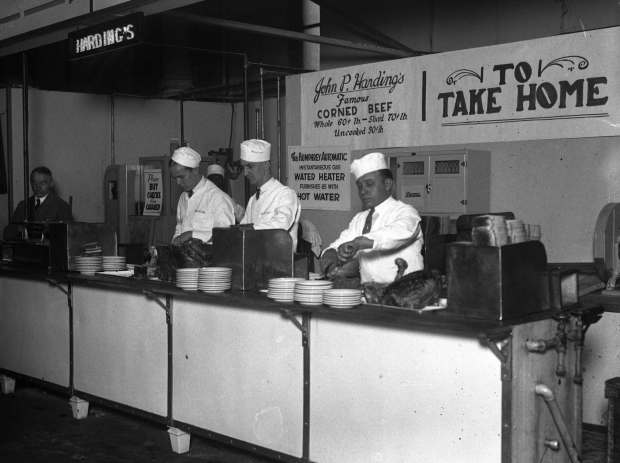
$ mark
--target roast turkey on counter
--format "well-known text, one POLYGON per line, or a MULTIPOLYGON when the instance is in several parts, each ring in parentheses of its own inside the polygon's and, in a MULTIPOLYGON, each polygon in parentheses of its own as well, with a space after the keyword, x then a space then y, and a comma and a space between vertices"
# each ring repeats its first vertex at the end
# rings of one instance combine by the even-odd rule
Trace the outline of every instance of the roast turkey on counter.
POLYGON ((394 282, 387 284, 367 283, 362 285, 364 293, 367 303, 395 306, 414 309, 421 309, 429 305, 433 305, 438 303, 442 286, 445 285, 445 277, 440 276, 438 272, 434 271, 430 272, 423 270, 404 275, 405 270, 408 265, 406 261, 398 257, 395 261, 398 271, 394 282))

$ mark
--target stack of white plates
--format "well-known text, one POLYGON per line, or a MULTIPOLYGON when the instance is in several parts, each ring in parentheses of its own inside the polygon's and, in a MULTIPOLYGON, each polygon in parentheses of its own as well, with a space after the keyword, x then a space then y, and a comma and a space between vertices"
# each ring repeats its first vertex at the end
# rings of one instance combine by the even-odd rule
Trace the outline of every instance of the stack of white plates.
POLYGON ((294 300, 303 305, 321 305, 323 302, 323 294, 325 290, 332 288, 333 284, 331 281, 325 280, 300 280, 295 285, 294 300))
POLYGON ((102 256, 75 256, 74 259, 75 267, 79 272, 83 274, 94 275, 94 273, 102 270, 102 256))
POLYGON ((295 282, 302 280, 301 278, 285 277, 280 278, 273 278, 269 280, 267 296, 270 298, 280 302, 293 302, 294 300, 295 282))
POLYGON ((360 304, 362 295, 361 290, 357 289, 329 289, 324 291, 323 296, 323 303, 334 308, 350 308, 360 304))
POLYGON ((103 271, 119 271, 127 269, 126 262, 126 256, 103 256, 103 271))
POLYGON ((180 268, 176 270, 176 286, 189 291, 196 291, 198 288, 199 268, 180 268))
POLYGON ((199 290, 209 293, 219 293, 231 289, 232 268, 224 267, 204 267, 199 270, 198 287, 199 290))

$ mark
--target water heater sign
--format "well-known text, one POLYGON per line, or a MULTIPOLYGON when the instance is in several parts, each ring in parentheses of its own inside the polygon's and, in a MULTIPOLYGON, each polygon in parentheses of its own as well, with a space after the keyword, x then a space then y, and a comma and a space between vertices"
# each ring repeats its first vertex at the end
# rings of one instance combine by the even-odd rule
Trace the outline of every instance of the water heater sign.
POLYGON ((163 202, 163 188, 162 171, 159 169, 144 169, 145 193, 145 203, 143 215, 148 216, 160 216, 161 214, 163 202))

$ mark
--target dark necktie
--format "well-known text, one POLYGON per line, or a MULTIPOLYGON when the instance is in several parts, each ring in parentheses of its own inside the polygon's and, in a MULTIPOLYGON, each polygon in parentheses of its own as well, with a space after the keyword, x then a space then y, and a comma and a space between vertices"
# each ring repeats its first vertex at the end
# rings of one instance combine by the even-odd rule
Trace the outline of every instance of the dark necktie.
POLYGON ((187 190, 188 198, 192 198, 191 197, 193 194, 194 193, 193 190, 189 190, 188 192, 187 190))
POLYGON ((259 187, 256 191, 255 197, 256 195, 256 200, 258 200, 260 196, 260 189, 259 187))
POLYGON ((369 211, 365 221, 364 226, 362 232, 362 234, 366 234, 366 233, 370 232, 372 225, 372 217, 374 213, 374 207, 372 207, 369 211))
POLYGON ((35 209, 36 209, 40 206, 41 202, 40 198, 36 197, 38 198, 35 198, 35 209))

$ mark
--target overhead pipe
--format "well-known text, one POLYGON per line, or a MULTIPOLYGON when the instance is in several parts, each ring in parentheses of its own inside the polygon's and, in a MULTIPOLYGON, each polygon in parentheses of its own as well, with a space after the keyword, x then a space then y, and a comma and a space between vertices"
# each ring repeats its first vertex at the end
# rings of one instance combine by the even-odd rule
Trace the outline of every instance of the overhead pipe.
POLYGON ((580 463, 581 459, 577 449, 566 424, 562 416, 561 411, 558 405, 553 392, 549 387, 544 384, 537 384, 535 387, 535 393, 539 396, 543 398, 548 408, 560 436, 569 456, 571 463, 580 463))
POLYGON ((21 55, 22 60, 22 100, 23 122, 22 132, 23 140, 23 156, 24 196, 24 200, 26 208, 25 213, 26 218, 30 218, 30 205, 28 200, 29 196, 29 162, 28 139, 28 126, 29 122, 28 99, 28 82, 27 69, 28 65, 27 58, 27 53, 24 51, 21 55))
POLYGON ((11 222, 14 209, 13 204, 13 164, 12 147, 13 143, 12 124, 12 95, 10 86, 6 86, 6 112, 7 116, 6 125, 7 131, 6 144, 7 148, 6 153, 6 159, 7 167, 6 165, 7 177, 7 195, 9 218, 9 222, 11 222))
POLYGON ((276 76, 277 85, 276 108, 276 118, 277 138, 276 136, 277 144, 278 161, 277 166, 277 177, 279 181, 282 181, 281 170, 281 166, 283 154, 282 152, 282 130, 281 123, 280 88, 280 75, 276 76))
POLYGON ((267 26, 253 24, 219 18, 200 16, 193 14, 174 11, 167 14, 179 19, 228 29, 237 30, 263 35, 279 37, 288 39, 321 44, 351 49, 360 50, 365 52, 399 58, 415 56, 415 54, 399 49, 374 45, 352 42, 345 40, 303 33, 267 26))
MULTIPOLYGON (((302 0, 302 21, 304 33, 316 36, 320 36, 320 8, 318 4, 311 0, 302 0)), ((320 45, 305 40, 302 45, 302 53, 303 67, 312 70, 320 70, 320 45)))
POLYGON ((260 89, 260 137, 258 138, 265 139, 264 126, 264 71, 261 65, 259 69, 260 89))

